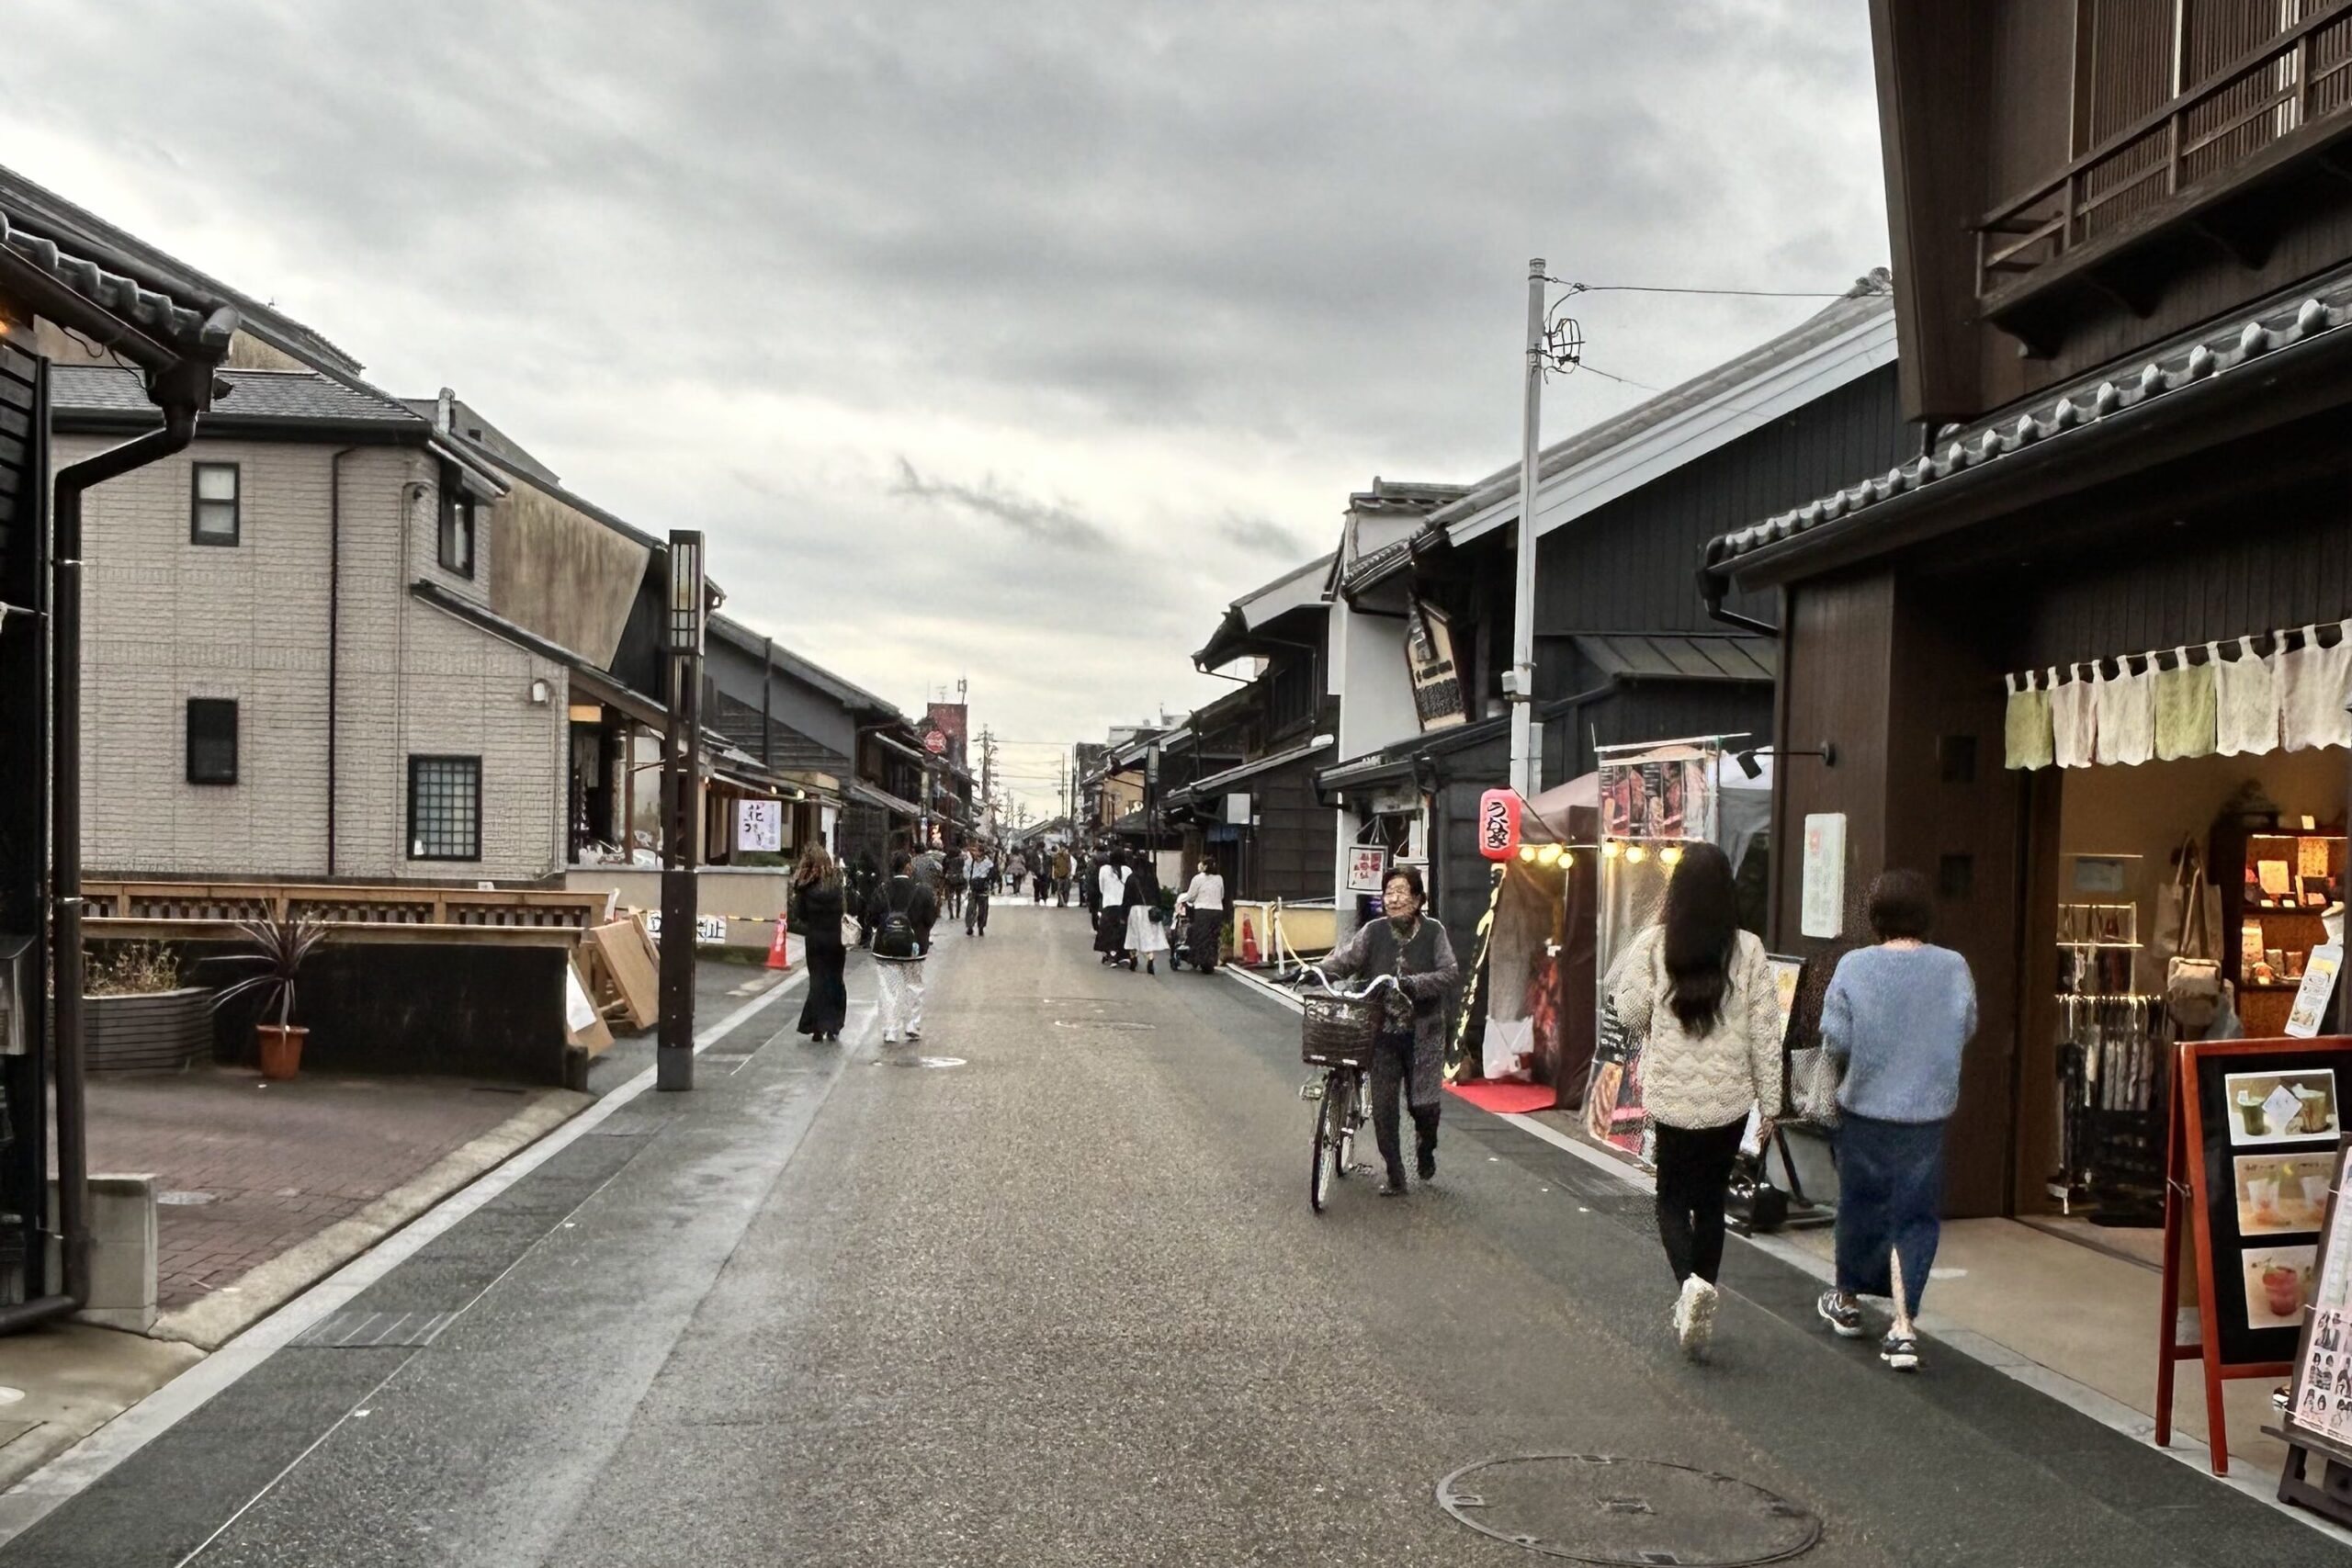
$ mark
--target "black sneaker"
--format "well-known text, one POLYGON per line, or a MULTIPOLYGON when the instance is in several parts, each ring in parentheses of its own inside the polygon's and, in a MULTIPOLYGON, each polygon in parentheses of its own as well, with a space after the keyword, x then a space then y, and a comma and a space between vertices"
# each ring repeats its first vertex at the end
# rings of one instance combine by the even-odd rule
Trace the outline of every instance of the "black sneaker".
POLYGON ((1419 1178, 1422 1182, 1427 1183, 1433 1180, 1437 1168, 1436 1158, 1433 1150, 1424 1149, 1418 1152, 1417 1166, 1419 1178))
POLYGON ((1832 1289, 1822 1293, 1816 1303, 1817 1314, 1839 1337, 1861 1338, 1867 1332, 1860 1304, 1852 1297, 1832 1289))
POLYGON ((1404 1196, 1408 1189, 1402 1171, 1392 1171, 1385 1175, 1377 1190, 1380 1196, 1404 1196))
POLYGON ((1916 1337, 1890 1329, 1882 1341, 1881 1358, 1893 1371, 1907 1372, 1918 1371, 1920 1358, 1916 1337))

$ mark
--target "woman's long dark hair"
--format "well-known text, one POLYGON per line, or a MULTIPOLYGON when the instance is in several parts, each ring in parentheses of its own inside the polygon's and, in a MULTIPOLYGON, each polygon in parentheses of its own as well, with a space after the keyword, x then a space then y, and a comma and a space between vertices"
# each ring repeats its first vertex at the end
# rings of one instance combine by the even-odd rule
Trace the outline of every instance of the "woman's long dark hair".
POLYGON ((1728 987, 1728 968, 1739 927, 1736 886, 1728 858, 1721 848, 1704 841, 1686 845, 1668 887, 1664 908, 1664 960, 1670 982, 1669 1007, 1685 1029, 1697 1034, 1711 1031, 1720 1020, 1728 987))

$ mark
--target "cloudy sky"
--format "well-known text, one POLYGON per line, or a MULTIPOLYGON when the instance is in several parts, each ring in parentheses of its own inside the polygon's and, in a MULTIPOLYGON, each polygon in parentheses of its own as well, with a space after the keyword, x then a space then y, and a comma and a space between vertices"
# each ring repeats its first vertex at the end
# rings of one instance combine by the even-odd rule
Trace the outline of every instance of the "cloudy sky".
MULTIPOLYGON (((1226 689, 1189 667, 1224 603, 1331 546, 1347 493, 1372 478, 1472 480, 1514 458, 1525 258, 1582 282, 1834 290, 1886 256, 1863 0, 1613 0, 1347 5, 686 0, 7 0, 11 53, 0 91, 0 160, 325 333, 404 396, 451 385, 584 493, 649 528, 706 527, 731 614, 904 705, 968 677, 976 721, 1017 742, 1007 766, 1042 799, 1057 746, 1226 689)), ((1611 294, 1584 301, 1589 365, 1664 387, 1801 318, 1808 303, 1611 294)), ((1547 440, 1646 395, 1581 373, 1549 391, 1547 440)))

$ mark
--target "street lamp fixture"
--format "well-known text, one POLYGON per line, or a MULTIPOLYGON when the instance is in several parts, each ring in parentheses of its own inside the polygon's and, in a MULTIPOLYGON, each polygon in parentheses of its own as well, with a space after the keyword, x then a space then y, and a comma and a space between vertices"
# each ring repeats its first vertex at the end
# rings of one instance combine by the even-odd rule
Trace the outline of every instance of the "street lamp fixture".
POLYGON ((666 650, 674 655, 697 657, 704 653, 707 618, 707 587, 703 534, 698 530, 677 530, 670 534, 669 575, 666 618, 666 650))

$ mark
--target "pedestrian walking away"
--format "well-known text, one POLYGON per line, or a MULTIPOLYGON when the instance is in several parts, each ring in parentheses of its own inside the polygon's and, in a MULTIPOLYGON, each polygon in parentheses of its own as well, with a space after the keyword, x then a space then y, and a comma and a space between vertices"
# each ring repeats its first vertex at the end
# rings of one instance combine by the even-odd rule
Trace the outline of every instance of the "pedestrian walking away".
POLYGON ((1704 1357, 1712 1337, 1725 1233, 1726 1190, 1752 1109, 1779 1104, 1781 1067, 1780 1015, 1776 990, 1761 940, 1739 927, 1737 889, 1728 858, 1719 847, 1702 841, 1686 846, 1668 885, 1661 919, 1640 933, 1618 959, 1604 988, 1625 1028, 1640 1039, 1645 1106, 1655 1129, 1657 1229, 1679 1290, 1669 1319, 1680 1346, 1693 1359, 1704 1357))
POLYGON ((1069 848, 1066 845, 1056 849, 1051 862, 1055 900, 1057 907, 1067 908, 1075 863, 1069 848))
POLYGON ((1184 951, 1188 961, 1201 973, 1214 972, 1219 959, 1225 918, 1226 892, 1224 880, 1212 863, 1204 859, 1180 901, 1184 951))
POLYGON ((1123 960, 1126 937, 1125 894, 1128 875, 1124 852, 1114 848, 1106 854, 1096 875, 1094 888, 1097 931, 1095 948, 1104 964, 1116 964, 1123 960))
POLYGON ((967 936, 986 937, 990 900, 998 871, 997 864, 986 845, 973 847, 965 861, 965 931, 967 936))
POLYGON ((1435 1179, 1448 999, 1460 978, 1460 967, 1443 926, 1425 917, 1426 893, 1418 867, 1391 869, 1382 886, 1384 919, 1362 925, 1319 965, 1329 978, 1396 976, 1399 986, 1381 989, 1382 1016, 1367 1077, 1375 1140, 1385 1168, 1381 1194, 1397 1196, 1406 1190, 1398 1094, 1402 1089, 1415 1125, 1417 1174, 1424 1185, 1435 1179))
POLYGON ((952 852, 944 858, 942 873, 941 891, 944 911, 951 920, 961 917, 968 881, 969 846, 962 846, 952 852))
POLYGON ((891 876, 878 889, 865 922, 865 934, 876 970, 884 1044, 921 1041, 924 991, 924 967, 939 910, 936 897, 911 873, 912 857, 901 850, 892 855, 891 876))
POLYGON ((811 845, 802 855, 791 882, 787 908, 790 929, 801 934, 808 976, 797 1032, 818 1042, 837 1041, 846 1019, 847 998, 844 978, 846 954, 843 934, 845 891, 839 868, 821 845, 811 845))
POLYGON ((1146 973, 1156 973, 1156 955, 1170 950, 1165 912, 1159 901, 1159 886, 1149 853, 1136 855, 1125 887, 1126 964, 1132 972, 1140 962, 1146 973))
POLYGON ((1917 872, 1897 869, 1883 873, 1871 886, 1867 911, 1877 945, 1847 953, 1838 962, 1823 1001, 1821 1043, 1832 1061, 1843 1065, 1834 1145, 1840 1183, 1836 1234, 1836 1286, 1818 1302, 1819 1314, 1841 1337, 1863 1337, 1868 1332, 1859 1297, 1888 1297, 1894 1315, 1881 1342, 1882 1359, 1895 1371, 1915 1371, 1919 1364, 1915 1321, 1939 1245, 1946 1123, 1957 1107, 1963 1055, 1978 1022, 1976 990, 1965 959, 1954 951, 1929 943, 1933 905, 1928 880, 1917 872))

